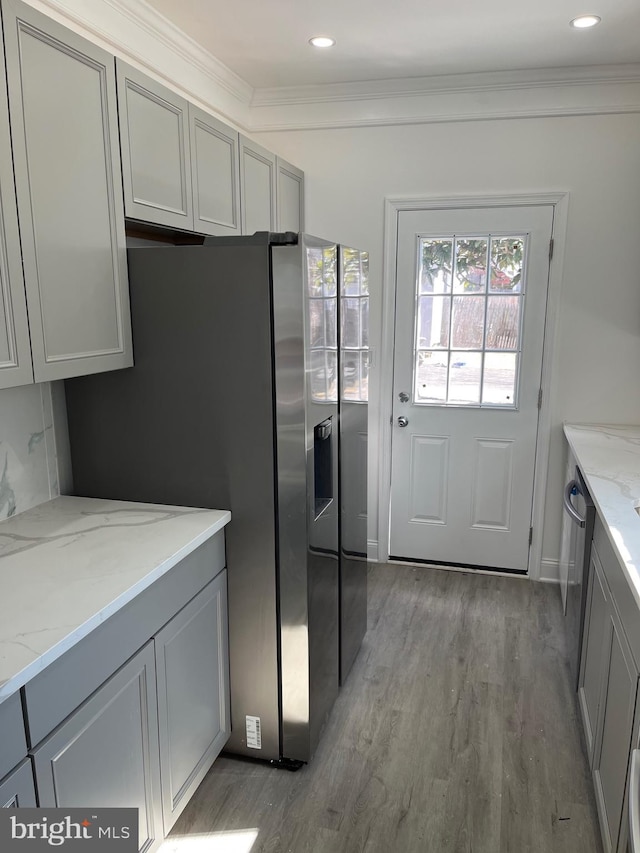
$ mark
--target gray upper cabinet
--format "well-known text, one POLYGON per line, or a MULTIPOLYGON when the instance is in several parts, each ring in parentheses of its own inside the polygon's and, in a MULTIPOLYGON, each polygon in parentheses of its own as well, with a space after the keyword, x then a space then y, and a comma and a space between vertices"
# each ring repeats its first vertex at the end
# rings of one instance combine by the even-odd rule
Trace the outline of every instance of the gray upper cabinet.
POLYGON ((276 158, 274 154, 241 135, 239 140, 240 150, 240 174, 242 221, 242 234, 252 234, 258 231, 277 231, 276 218, 276 158))
POLYGON ((149 851, 162 841, 159 767, 157 749, 157 725, 155 671, 153 643, 149 642, 37 748, 33 752, 40 807, 136 807, 139 815, 139 851, 149 851))
POLYGON ((195 231, 212 235, 241 234, 239 165, 239 133, 190 103, 188 108, 195 231))
POLYGON ((594 538, 592 547, 578 695, 593 779, 604 851, 608 853, 623 853, 627 840, 624 821, 628 820, 627 798, 628 770, 633 737, 638 683, 638 671, 632 646, 638 651, 638 615, 635 609, 632 620, 622 623, 616 592, 623 592, 622 604, 631 599, 622 570, 601 521, 597 517, 594 529, 594 538))
POLYGON ((31 355, 18 225, 10 140, 6 78, 0 72, 0 389, 33 382, 31 355))
POLYGON ((16 188, 35 382, 41 382, 129 366, 132 360, 123 210, 121 196, 113 57, 18 0, 4 0, 3 21, 16 188))
POLYGON ((188 102, 138 70, 116 58, 116 68, 125 215, 130 218, 186 230, 194 230, 191 181, 188 102))
POLYGON ((167 834, 230 736, 227 603, 226 570, 211 582, 156 635, 155 641, 158 688, 158 713, 164 829, 167 834))
POLYGON ((304 231, 304 174, 300 170, 278 157, 276 158, 277 174, 277 230, 282 232, 287 231, 292 231, 296 233, 304 231))

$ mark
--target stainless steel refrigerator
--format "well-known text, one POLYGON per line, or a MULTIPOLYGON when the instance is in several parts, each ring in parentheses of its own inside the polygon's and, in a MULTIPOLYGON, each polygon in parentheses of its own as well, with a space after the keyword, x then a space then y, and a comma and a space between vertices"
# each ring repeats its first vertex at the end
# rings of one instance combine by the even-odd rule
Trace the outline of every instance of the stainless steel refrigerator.
MULTIPOLYGON (((66 392, 75 494, 81 495, 231 509, 232 520, 226 531, 228 573, 232 734, 226 750, 291 766, 311 759, 340 687, 341 602, 338 414, 340 345, 338 324, 340 293, 337 245, 308 236, 263 234, 238 238, 207 238, 203 245, 134 248, 128 254, 135 366, 129 369, 66 381, 66 392)), ((345 575, 342 621, 353 625, 342 670, 351 665, 366 626, 366 570, 361 547, 348 556, 358 567, 345 575)))

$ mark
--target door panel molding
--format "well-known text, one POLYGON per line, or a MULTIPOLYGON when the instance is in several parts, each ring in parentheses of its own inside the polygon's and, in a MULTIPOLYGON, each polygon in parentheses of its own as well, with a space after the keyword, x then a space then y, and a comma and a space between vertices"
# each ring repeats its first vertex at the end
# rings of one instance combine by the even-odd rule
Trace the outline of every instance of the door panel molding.
POLYGON ((369 556, 383 562, 389 559, 392 413, 393 409, 393 365, 395 322, 395 288, 399 215, 401 211, 468 209, 478 208, 552 205, 554 209, 552 235, 554 242, 554 254, 550 264, 541 379, 542 399, 535 467, 532 522, 533 535, 529 557, 528 575, 533 581, 541 578, 544 505, 551 432, 551 411, 550 400, 552 356, 557 344, 558 327, 557 318, 566 236, 569 192, 564 190, 492 195, 406 196, 385 198, 383 277, 381 297, 382 326, 378 408, 376 420, 377 434, 370 437, 370 459, 379 459, 379 464, 370 465, 370 497, 378 503, 377 530, 369 530, 369 539, 373 545, 377 533, 377 554, 369 556))

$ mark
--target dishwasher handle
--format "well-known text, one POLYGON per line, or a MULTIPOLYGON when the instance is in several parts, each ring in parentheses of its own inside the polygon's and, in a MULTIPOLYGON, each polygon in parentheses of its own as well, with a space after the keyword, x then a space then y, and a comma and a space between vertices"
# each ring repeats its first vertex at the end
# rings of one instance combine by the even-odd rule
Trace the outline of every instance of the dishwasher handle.
POLYGON ((640 749, 634 749, 632 755, 629 790, 629 799, 630 847, 631 853, 640 853, 640 749))
MULTIPOLYGON (((579 490, 578 484, 576 480, 572 480, 565 487, 563 499, 564 509, 575 522, 582 528, 584 528, 586 524, 586 519, 581 516, 575 509, 571 501, 572 494, 577 494, 579 490)), ((637 852, 640 853, 640 848, 637 852)))

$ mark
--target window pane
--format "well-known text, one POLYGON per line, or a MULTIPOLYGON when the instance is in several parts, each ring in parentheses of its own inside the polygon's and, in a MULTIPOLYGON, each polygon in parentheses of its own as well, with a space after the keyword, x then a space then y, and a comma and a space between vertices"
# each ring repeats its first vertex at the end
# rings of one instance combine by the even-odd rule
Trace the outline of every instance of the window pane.
POLYGON ((324 296, 333 297, 337 295, 337 283, 336 279, 337 265, 337 252, 335 247, 331 246, 322 249, 323 264, 324 296))
POLYGON ((361 352, 361 377, 360 396, 360 400, 366 402, 368 401, 368 387, 369 365, 369 352, 361 352))
POLYGON ((451 348, 470 348, 477 349, 483 347, 483 337, 485 300, 484 296, 458 296, 453 298, 452 333, 451 348))
POLYGON ((324 336, 323 313, 324 300, 320 299, 309 299, 309 306, 310 330, 310 342, 312 348, 320 347, 324 346, 324 336))
POLYGON ((521 280, 524 249, 524 237, 504 237, 492 239, 491 252, 490 292, 519 292, 521 288, 521 280))
POLYGON ((361 298, 361 336, 362 334, 361 343, 362 347, 368 348, 369 344, 369 301, 368 297, 361 298))
POLYGON ((345 352, 343 356, 342 370, 343 374, 343 399, 348 400, 360 400, 360 356, 359 352, 345 352))
POLYGON ((360 278, 361 276, 359 252, 353 249, 347 248, 342 248, 343 275, 343 295, 351 296, 352 295, 357 296, 360 292, 360 278))
POLYGON ((325 346, 334 349, 337 347, 337 299, 324 299, 326 323, 325 327, 326 333, 325 346))
POLYGON ((414 398, 416 402, 430 403, 445 402, 447 394, 447 378, 449 354, 446 352, 420 351, 417 355, 416 384, 414 398))
POLYGON ((485 357, 484 370, 484 378, 482 402, 486 404, 492 404, 506 406, 515 406, 515 388, 517 360, 516 353, 487 353, 485 357))
POLYGON ((481 238, 458 238, 456 242, 456 265, 454 281, 454 293, 481 292, 486 289, 486 276, 488 240, 481 238))
POLYGON ((480 383, 482 354, 478 352, 472 353, 466 352, 464 353, 452 353, 451 357, 448 402, 453 403, 480 403, 480 383))
POLYGON ((342 347, 355 348, 359 347, 360 303, 360 299, 356 298, 344 298, 341 300, 342 312, 341 322, 342 332, 342 347))
POLYGON ((519 335, 519 316, 521 301, 520 296, 488 296, 487 301, 487 327, 485 349, 518 349, 519 335))
POLYGON ((369 295, 369 256, 367 252, 362 252, 361 255, 362 277, 361 280, 361 291, 363 295, 369 295))
POLYGON ((325 350, 311 351, 311 387, 312 399, 315 401, 336 401, 336 352, 325 350))
POLYGON ((418 317, 417 344, 419 348, 445 348, 449 346, 450 304, 450 296, 419 296, 418 317))
POLYGON ((451 280, 453 245, 453 239, 428 239, 421 241, 421 264, 419 276, 419 293, 445 293, 451 291, 451 280))

